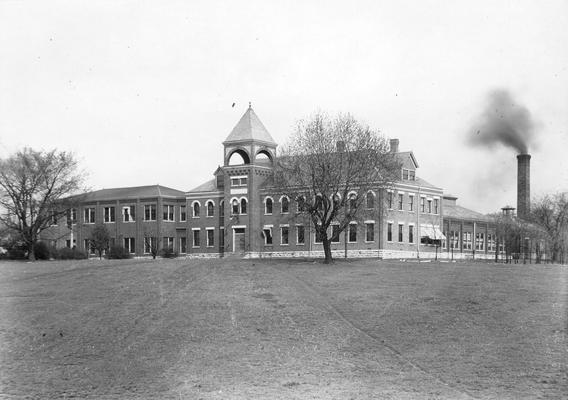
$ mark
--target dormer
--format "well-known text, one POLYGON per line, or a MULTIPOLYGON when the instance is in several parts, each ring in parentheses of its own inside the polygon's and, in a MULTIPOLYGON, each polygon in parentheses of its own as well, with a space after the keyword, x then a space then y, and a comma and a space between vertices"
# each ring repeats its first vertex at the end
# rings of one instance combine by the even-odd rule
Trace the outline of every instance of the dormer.
POLYGON ((224 147, 224 166, 243 165, 271 166, 276 155, 276 150, 277 144, 256 114, 249 103, 249 107, 223 143, 224 147))
POLYGON ((399 139, 390 139, 390 152, 395 154, 397 158, 401 164, 401 177, 402 181, 416 181, 416 169, 419 167, 415 157, 412 151, 403 152, 399 152, 399 139))

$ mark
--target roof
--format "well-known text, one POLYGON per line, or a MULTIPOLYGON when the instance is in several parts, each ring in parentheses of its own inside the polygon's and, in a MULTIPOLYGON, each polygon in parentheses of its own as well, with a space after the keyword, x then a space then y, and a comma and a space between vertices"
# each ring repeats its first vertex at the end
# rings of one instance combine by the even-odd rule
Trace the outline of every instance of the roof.
POLYGON ((184 197, 185 193, 181 191, 163 186, 157 185, 152 185, 150 186, 129 187, 104 189, 89 192, 83 195, 79 195, 82 201, 86 202, 116 200, 157 197, 184 197))
POLYGON ((492 218, 488 216, 469 209, 463 207, 458 205, 445 205, 443 211, 444 218, 456 219, 465 220, 473 220, 487 222, 491 222, 492 218))
POLYGON ((406 168, 415 169, 419 167, 416 159, 412 151, 406 151, 404 152, 399 152, 395 153, 395 155, 402 163, 403 168, 406 168))
POLYGON ((188 191, 187 193, 198 192, 207 192, 216 191, 218 190, 216 186, 216 179, 212 179, 188 191))
POLYGON ((223 143, 226 144, 231 142, 252 141, 252 140, 264 142, 270 144, 276 145, 276 143, 258 117, 250 105, 249 107, 223 143))

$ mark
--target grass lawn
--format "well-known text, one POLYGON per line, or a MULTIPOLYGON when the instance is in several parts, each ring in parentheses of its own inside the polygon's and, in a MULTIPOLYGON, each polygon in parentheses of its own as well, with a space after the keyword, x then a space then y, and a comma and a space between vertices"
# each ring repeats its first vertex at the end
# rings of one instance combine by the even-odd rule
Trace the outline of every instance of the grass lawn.
POLYGON ((81 398, 104 399, 444 399, 555 399, 568 397, 568 268, 556 265, 512 265, 473 263, 423 263, 373 260, 339 261, 330 266, 302 261, 160 260, 87 261, 72 262, 0 263, 0 398, 59 399, 81 398))

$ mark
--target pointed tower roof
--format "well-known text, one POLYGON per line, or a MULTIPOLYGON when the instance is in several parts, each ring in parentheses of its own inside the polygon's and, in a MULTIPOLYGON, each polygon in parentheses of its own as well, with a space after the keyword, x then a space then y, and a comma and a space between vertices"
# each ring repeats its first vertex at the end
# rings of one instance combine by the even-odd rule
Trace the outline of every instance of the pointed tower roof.
POLYGON ((248 141, 257 141, 272 145, 276 145, 274 140, 253 110, 249 102, 249 107, 223 143, 224 144, 248 141))

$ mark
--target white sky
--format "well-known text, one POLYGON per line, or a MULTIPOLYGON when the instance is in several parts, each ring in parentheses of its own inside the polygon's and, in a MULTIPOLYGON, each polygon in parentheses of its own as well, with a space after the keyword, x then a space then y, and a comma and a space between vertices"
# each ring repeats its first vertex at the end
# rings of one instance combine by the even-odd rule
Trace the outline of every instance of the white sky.
POLYGON ((391 138, 400 138, 400 150, 413 150, 420 167, 417 175, 457 196, 459 204, 483 212, 494 212, 507 203, 516 206, 516 158, 513 150, 473 148, 466 143, 466 133, 474 118, 481 113, 487 92, 499 87, 510 91, 518 102, 528 108, 538 122, 537 147, 530 148, 532 196, 568 189, 568 1, 302 1, 292 2, 128 1, 0 1, 0 157, 4 157, 24 146, 73 151, 89 175, 86 183, 91 189, 158 184, 186 191, 208 180, 222 160, 222 143, 252 101, 253 108, 278 143, 285 143, 297 120, 319 109, 331 112, 349 112, 391 138))

